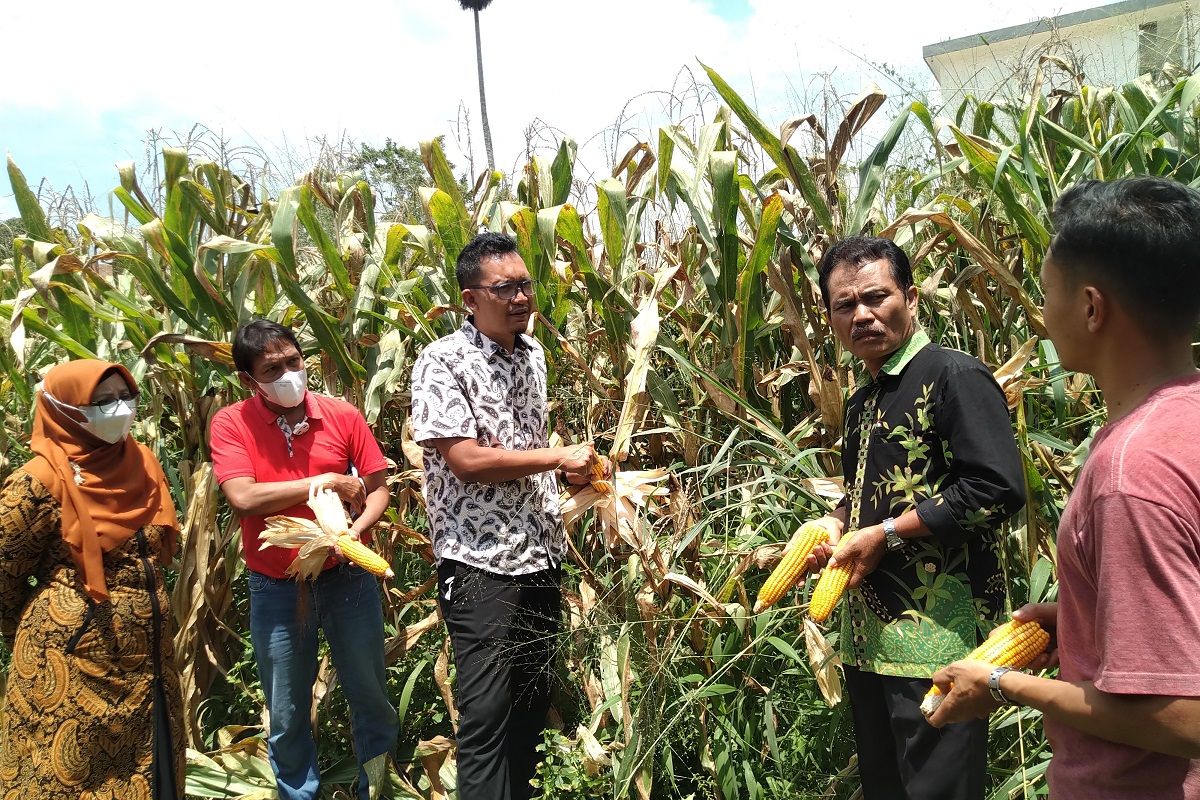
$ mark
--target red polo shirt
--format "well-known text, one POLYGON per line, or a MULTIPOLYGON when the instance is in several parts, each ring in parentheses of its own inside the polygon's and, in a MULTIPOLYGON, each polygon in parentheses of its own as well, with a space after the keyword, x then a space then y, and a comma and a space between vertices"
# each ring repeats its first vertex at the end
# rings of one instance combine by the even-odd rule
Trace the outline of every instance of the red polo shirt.
MULTIPOLYGON (((386 469, 387 463, 362 414, 352 405, 342 400, 310 392, 306 393, 304 403, 310 429, 294 438, 290 455, 284 433, 278 426, 276 414, 268 409, 259 395, 220 409, 213 419, 210 430, 210 449, 216 478, 219 485, 233 478, 252 477, 258 483, 280 482, 313 477, 328 472, 343 474, 353 465, 363 477, 386 469)), ((284 578, 298 551, 274 547, 260 550, 260 534, 265 527, 265 516, 246 516, 241 519, 243 554, 248 568, 271 577, 284 578)), ((275 513, 289 516, 313 518, 311 511, 304 502, 275 513)))

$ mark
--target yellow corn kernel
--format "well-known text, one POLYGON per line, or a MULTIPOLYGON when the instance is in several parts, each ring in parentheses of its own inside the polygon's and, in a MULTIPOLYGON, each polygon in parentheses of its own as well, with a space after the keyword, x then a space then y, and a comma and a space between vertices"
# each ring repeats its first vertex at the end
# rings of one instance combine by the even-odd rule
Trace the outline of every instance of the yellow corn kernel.
POLYGON ((780 561, 760 591, 754 607, 754 613, 759 613, 777 602, 796 582, 805 569, 805 562, 815 547, 829 540, 829 534, 824 525, 816 521, 805 522, 791 538, 780 561))
POLYGON ((594 453, 590 466, 591 487, 601 493, 607 493, 611 492, 613 487, 612 482, 605 477, 608 470, 608 466, 612 462, 605 457, 594 453))
POLYGON ((835 565, 834 567, 827 567, 822 573, 813 592, 809 608, 809 615, 812 620, 819 623, 827 620, 845 592, 851 573, 850 566, 835 565))
POLYGON ((359 541, 348 534, 341 534, 337 540, 337 546, 345 558, 379 577, 391 578, 394 574, 387 561, 359 541))
MULTIPOLYGON (((991 637, 966 656, 966 660, 974 660, 994 665, 1022 669, 1030 663, 1049 646, 1050 636, 1037 622, 1010 620, 997 628, 991 637)), ((935 685, 930 688, 920 706, 923 713, 928 716, 934 713, 942 700, 942 691, 935 685)))
MULTIPOLYGON (((814 622, 824 623, 829 617, 845 592, 851 573, 851 565, 838 564, 832 567, 825 567, 813 591, 809 606, 809 616, 814 622)), ((838 550, 853 536, 852 532, 842 538, 834 552, 835 559, 838 550)))

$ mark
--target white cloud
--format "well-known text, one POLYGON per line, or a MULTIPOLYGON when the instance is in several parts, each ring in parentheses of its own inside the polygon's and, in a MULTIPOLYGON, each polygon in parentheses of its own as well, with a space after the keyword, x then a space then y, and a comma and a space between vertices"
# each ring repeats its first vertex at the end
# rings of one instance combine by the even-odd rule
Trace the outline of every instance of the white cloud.
MULTIPOLYGON (((0 71, 0 148, 33 111, 52 111, 93 132, 120 122, 122 129, 173 128, 200 121, 240 142, 274 146, 286 139, 293 147, 318 134, 381 142, 386 136, 407 145, 451 130, 461 104, 469 111, 476 166, 483 166, 472 18, 453 0, 207 0, 202 4, 140 0, 42 0, 6 8, 0 71)), ((920 47, 931 42, 1093 5, 1079 0, 868 2, 815 4, 786 0, 750 0, 750 15, 732 23, 713 11, 722 0, 609 0, 600 4, 566 0, 497 0, 481 14, 488 102, 498 167, 509 170, 523 162, 526 129, 535 119, 582 142, 592 139, 588 158, 605 161, 634 143, 632 137, 597 136, 626 112, 633 127, 661 123, 673 87, 688 103, 690 73, 702 80, 697 58, 715 67, 774 124, 815 104, 825 75, 847 88, 885 81, 867 62, 888 63, 924 80, 920 47)), ((140 145, 125 142, 94 157, 106 167, 140 145)))

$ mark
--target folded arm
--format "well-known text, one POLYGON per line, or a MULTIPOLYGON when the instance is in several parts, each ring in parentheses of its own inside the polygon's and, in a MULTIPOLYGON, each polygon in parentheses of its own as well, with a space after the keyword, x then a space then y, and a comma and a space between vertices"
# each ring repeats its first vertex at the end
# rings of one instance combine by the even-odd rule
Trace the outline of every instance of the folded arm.
MULTIPOLYGON (((353 512, 363 511, 366 494, 363 482, 356 476, 342 474, 325 473, 309 478, 272 482, 259 482, 248 476, 231 478, 221 484, 221 488, 233 510, 240 516, 264 516, 276 513, 305 502, 309 495, 310 484, 314 481, 337 492, 344 502, 349 504, 353 512)), ((385 486, 385 500, 379 514, 387 507, 385 486)))

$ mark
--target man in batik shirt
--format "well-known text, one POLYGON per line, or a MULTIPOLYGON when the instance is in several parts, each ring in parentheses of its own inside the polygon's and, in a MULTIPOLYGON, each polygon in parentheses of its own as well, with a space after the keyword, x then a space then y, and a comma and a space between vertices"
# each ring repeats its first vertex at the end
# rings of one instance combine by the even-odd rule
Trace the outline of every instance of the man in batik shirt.
POLYGON ((889 240, 854 236, 831 247, 818 269, 822 294, 833 329, 843 345, 865 365, 867 374, 847 405, 842 458, 847 494, 834 516, 848 538, 830 562, 852 565, 851 589, 842 608, 840 646, 855 725, 859 770, 866 799, 982 798, 985 786, 987 722, 974 721, 932 730, 917 707, 935 671, 973 649, 1004 609, 1004 584, 999 563, 1003 522, 1024 505, 1024 480, 1004 394, 986 368, 974 357, 935 345, 916 323, 917 291, 907 255, 889 240))
POLYGON ((459 330, 428 345, 413 368, 412 413, 415 441, 423 447, 424 491, 438 572, 439 602, 454 647, 457 671, 455 696, 460 715, 457 739, 458 796, 467 800, 525 800, 530 797, 550 696, 555 639, 559 627, 560 577, 566 542, 559 510, 556 470, 572 483, 587 483, 593 446, 548 447, 547 376, 544 352, 536 339, 526 334, 533 309, 534 285, 512 237, 484 232, 462 250, 455 265, 463 303, 472 312, 459 330))

